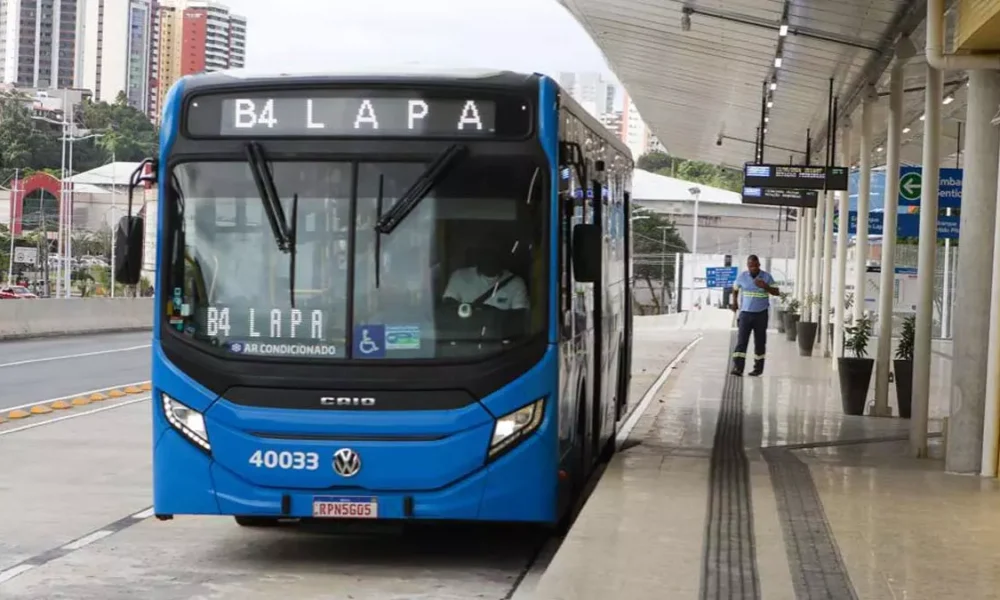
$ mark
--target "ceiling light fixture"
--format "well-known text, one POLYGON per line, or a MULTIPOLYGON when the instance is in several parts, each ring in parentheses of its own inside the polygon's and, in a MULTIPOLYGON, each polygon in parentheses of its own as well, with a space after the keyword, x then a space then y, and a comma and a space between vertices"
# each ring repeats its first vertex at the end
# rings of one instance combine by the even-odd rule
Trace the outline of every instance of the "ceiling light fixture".
POLYGON ((777 89, 777 83, 776 81, 772 81, 770 85, 770 90, 773 91, 777 89))
POLYGON ((951 95, 947 95, 943 100, 943 105, 947 105, 953 102, 955 97, 951 95))
POLYGON ((779 30, 779 37, 783 37, 787 36, 788 32, 788 25, 784 23, 780 25, 779 30))
POLYGON ((774 59, 774 64, 775 68, 781 68, 782 62, 782 58, 779 56, 774 59))
POLYGON ((904 127, 902 131, 903 134, 909 133, 912 130, 908 127, 904 127))
POLYGON ((767 108, 773 108, 774 104, 774 102, 772 101, 768 101, 767 104, 767 108))
POLYGON ((880 146, 875 151, 880 153, 884 151, 884 148, 880 146))
POLYGON ((924 121, 925 119, 925 114, 922 114, 919 118, 920 121, 924 121))

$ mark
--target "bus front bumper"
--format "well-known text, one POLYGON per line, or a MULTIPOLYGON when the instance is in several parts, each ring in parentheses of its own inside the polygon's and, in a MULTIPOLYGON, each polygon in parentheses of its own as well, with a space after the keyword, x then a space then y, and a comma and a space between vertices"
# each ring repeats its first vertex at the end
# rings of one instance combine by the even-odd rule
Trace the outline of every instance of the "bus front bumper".
POLYGON ((540 432, 527 438, 516 447, 490 464, 440 489, 423 491, 375 491, 359 489, 308 490, 271 488, 252 484, 213 460, 209 454, 197 448, 170 427, 159 428, 154 448, 154 513, 159 516, 190 515, 221 515, 293 518, 312 518, 326 500, 347 498, 377 504, 377 519, 468 520, 553 523, 557 520, 557 466, 552 446, 540 432))

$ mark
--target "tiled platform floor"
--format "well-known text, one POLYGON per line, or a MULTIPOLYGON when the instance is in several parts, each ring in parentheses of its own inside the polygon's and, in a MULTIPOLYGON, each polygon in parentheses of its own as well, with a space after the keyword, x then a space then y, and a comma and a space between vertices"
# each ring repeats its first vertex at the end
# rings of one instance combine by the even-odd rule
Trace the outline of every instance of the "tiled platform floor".
MULTIPOLYGON (((749 509, 742 520, 750 523, 751 536, 724 527, 714 547, 737 554, 742 542, 754 548, 742 570, 744 590, 729 588, 710 597, 782 599, 825 598, 897 599, 902 598, 1000 598, 1000 486, 994 480, 943 474, 940 439, 932 437, 931 459, 909 459, 906 442, 877 440, 907 434, 909 421, 892 418, 850 417, 842 414, 837 379, 828 359, 799 357, 795 346, 772 331, 765 377, 741 379, 742 427, 749 509)), ((641 442, 618 453, 533 592, 537 600, 577 600, 699 598, 721 567, 732 568, 735 560, 705 559, 711 456, 725 385, 730 331, 708 331, 651 402, 631 436, 641 442)), ((939 418, 946 413, 950 368, 946 350, 934 356, 931 431, 940 430, 939 418)), ((740 461, 734 459, 718 463, 730 469, 740 461)), ((722 584, 734 585, 732 576, 722 584)))

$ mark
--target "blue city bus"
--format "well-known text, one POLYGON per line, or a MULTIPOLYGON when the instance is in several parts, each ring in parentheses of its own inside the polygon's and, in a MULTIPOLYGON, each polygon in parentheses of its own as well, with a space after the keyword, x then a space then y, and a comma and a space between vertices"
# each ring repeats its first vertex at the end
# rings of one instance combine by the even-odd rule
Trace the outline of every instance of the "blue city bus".
POLYGON ((264 76, 232 71, 184 77, 171 88, 163 108, 159 155, 133 173, 128 215, 118 223, 116 280, 134 286, 141 278, 145 214, 132 204, 132 188, 158 186, 152 377, 154 513, 160 520, 179 515, 229 515, 244 527, 316 519, 455 520, 560 524, 596 467, 614 452, 616 428, 625 415, 631 360, 630 194, 633 160, 627 147, 546 75, 505 72, 264 76))

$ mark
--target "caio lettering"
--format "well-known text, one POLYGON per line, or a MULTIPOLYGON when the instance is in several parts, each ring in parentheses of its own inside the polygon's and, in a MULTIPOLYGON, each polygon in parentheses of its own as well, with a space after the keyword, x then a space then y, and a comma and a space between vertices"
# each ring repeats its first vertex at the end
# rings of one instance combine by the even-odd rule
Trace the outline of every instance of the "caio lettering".
POLYGON ((348 407, 373 407, 376 403, 375 397, 321 397, 320 402, 323 406, 347 408, 348 407))

